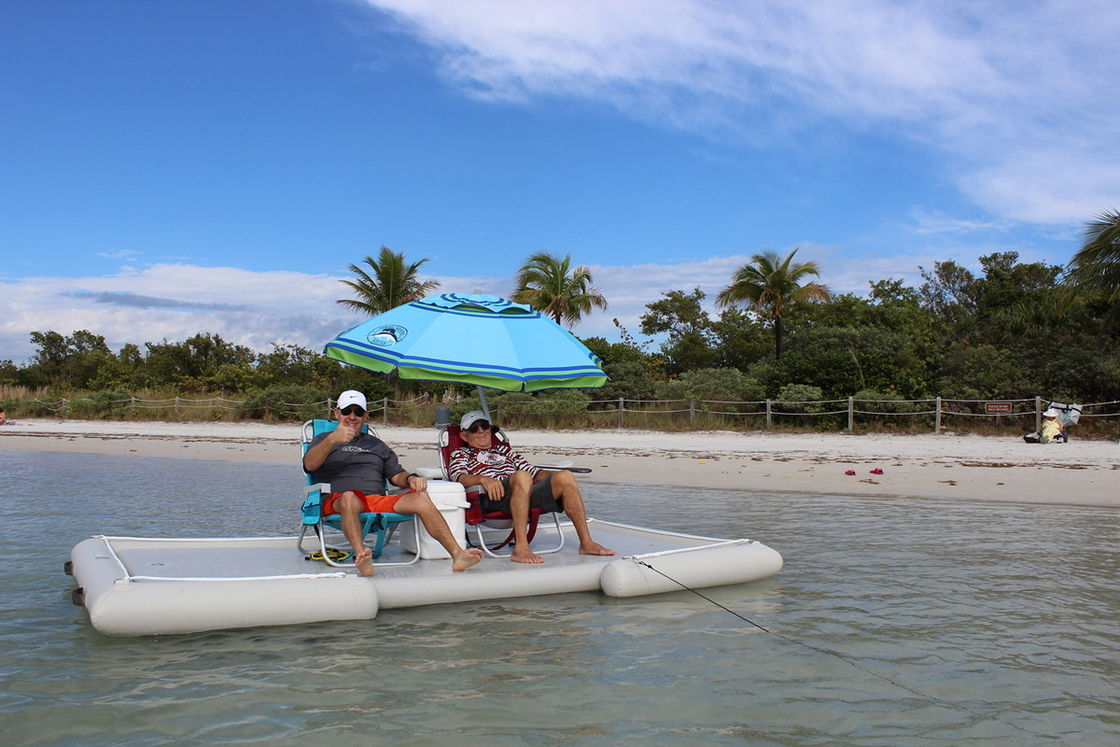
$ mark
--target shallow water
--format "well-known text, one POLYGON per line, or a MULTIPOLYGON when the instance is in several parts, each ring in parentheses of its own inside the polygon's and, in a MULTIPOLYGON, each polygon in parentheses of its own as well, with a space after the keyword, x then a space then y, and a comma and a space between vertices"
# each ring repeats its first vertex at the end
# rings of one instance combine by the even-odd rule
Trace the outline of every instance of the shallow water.
POLYGON ((618 601, 594 593, 383 612, 372 621, 113 640, 96 633, 69 600, 71 581, 60 572, 72 545, 93 533, 160 535, 290 534, 295 527, 299 469, 213 461, 36 453, 0 450, 0 516, 8 575, 0 595, 0 735, 15 744, 203 742, 464 744, 618 743, 851 744, 1114 744, 1120 741, 1120 593, 1116 585, 1120 513, 1106 509, 1028 505, 677 490, 585 483, 593 516, 717 536, 750 536, 782 551, 787 566, 774 580, 701 592, 618 601))

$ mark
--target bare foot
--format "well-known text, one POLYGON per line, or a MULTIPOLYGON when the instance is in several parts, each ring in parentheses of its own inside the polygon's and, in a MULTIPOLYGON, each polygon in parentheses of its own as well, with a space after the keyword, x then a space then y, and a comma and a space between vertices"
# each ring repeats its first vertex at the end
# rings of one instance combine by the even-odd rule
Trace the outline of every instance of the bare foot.
POLYGON ((452 570, 457 572, 462 571, 480 562, 484 556, 480 549, 472 548, 461 550, 456 553, 453 559, 452 570))
POLYGON ((544 562, 541 557, 527 548, 523 550, 515 546, 510 557, 511 561, 516 562, 532 564, 540 564, 544 562))
POLYGON ((603 556, 610 556, 615 554, 615 551, 604 547, 595 542, 589 542, 585 544, 581 544, 579 550, 580 554, 596 555, 603 556))
POLYGON ((372 560, 372 550, 369 548, 363 548, 357 554, 355 560, 355 565, 356 569, 361 576, 368 577, 373 576, 375 572, 374 566, 372 560))

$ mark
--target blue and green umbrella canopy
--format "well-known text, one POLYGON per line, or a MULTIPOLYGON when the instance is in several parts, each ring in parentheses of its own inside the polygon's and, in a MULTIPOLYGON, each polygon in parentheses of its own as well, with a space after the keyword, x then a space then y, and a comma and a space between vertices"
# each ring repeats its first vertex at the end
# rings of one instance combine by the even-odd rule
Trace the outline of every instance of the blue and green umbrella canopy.
POLYGON ((384 374, 395 370, 402 379, 443 381, 468 384, 507 391, 536 391, 557 388, 589 388, 602 386, 607 379, 600 366, 601 361, 564 328, 534 309, 496 296, 448 293, 413 301, 376 316, 336 336, 324 349, 327 357, 384 374))

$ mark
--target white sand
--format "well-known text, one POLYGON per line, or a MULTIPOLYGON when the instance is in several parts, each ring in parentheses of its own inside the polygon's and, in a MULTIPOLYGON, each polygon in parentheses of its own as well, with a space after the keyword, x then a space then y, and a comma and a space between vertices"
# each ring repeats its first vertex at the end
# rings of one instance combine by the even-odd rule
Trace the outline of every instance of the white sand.
MULTIPOLYGON (((603 429, 583 431, 516 431, 514 445, 534 459, 565 458, 595 471, 581 478, 592 481, 874 496, 893 495, 1120 507, 1120 445, 1115 441, 1074 440, 1067 444, 1027 444, 1017 437, 934 435, 739 433, 723 431, 670 433, 653 431, 603 429), (870 474, 872 468, 883 469, 883 475, 870 474)), ((30 419, 0 427, 0 449, 187 457, 286 463, 298 460, 298 428, 297 424, 125 422, 30 419)), ((409 469, 439 464, 435 455, 435 429, 391 427, 378 428, 379 435, 396 449, 409 469)))

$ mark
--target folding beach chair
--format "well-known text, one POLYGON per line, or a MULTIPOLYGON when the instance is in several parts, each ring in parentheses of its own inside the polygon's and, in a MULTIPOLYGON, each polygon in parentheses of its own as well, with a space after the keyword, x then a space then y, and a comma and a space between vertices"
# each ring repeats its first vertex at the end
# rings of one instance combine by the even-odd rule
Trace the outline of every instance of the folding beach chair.
MULTIPOLYGON (((513 516, 505 511, 483 511, 482 500, 486 494, 481 486, 466 487, 466 496, 470 506, 466 512, 466 524, 474 528, 478 546, 490 557, 509 557, 511 553, 496 552, 514 541, 513 516), (489 545, 484 535, 484 530, 508 531, 508 535, 500 543, 489 545)), ((440 464, 445 479, 451 480, 449 469, 450 455, 463 444, 460 435, 460 428, 456 425, 437 423, 440 464)), ((555 525, 558 541, 555 546, 544 549, 533 548, 535 553, 542 554, 556 553, 563 549, 564 539, 558 513, 530 507, 526 540, 531 544, 535 536, 541 515, 546 513, 550 515, 555 525)), ((509 443, 503 430, 493 434, 498 440, 509 443)))
MULTIPOLYGON (((327 528, 341 532, 341 514, 322 515, 321 506, 331 494, 330 484, 318 482, 313 474, 306 474, 305 498, 301 508, 302 519, 298 547, 304 553, 304 538, 308 530, 312 528, 318 538, 319 552, 326 563, 338 567, 353 567, 354 563, 336 560, 326 542, 327 528)), ((415 515, 398 513, 373 513, 363 512, 358 515, 363 539, 372 532, 376 535, 372 554, 375 560, 381 557, 397 526, 402 523, 412 521, 411 531, 415 532, 415 547, 420 548, 420 521, 415 515)), ((314 436, 333 431, 339 425, 335 420, 316 419, 305 422, 301 430, 301 459, 306 453, 314 436)), ((408 561, 374 562, 375 566, 409 565, 418 561, 420 557, 418 552, 408 561)), ((367 432, 367 427, 363 426, 363 432, 367 432)))

